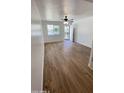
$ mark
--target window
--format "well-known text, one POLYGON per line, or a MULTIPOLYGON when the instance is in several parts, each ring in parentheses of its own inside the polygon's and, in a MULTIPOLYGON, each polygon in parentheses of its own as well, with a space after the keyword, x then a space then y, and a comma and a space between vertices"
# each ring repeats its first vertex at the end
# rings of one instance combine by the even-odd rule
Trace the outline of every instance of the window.
POLYGON ((55 35, 59 35, 60 34, 60 30, 59 25, 47 25, 48 35, 50 36, 55 35))

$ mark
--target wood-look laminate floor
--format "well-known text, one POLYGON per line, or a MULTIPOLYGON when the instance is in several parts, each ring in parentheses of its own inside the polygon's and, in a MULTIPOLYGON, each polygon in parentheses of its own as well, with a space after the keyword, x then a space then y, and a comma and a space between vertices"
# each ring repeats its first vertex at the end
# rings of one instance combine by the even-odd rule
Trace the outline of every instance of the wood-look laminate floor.
POLYGON ((46 44, 45 47, 45 55, 44 72, 44 82, 43 89, 45 90, 49 90, 50 92, 51 93, 93 93, 93 71, 88 68, 88 64, 90 53, 90 49, 82 45, 75 43, 70 42, 72 41, 63 41, 65 42, 52 43, 46 44))

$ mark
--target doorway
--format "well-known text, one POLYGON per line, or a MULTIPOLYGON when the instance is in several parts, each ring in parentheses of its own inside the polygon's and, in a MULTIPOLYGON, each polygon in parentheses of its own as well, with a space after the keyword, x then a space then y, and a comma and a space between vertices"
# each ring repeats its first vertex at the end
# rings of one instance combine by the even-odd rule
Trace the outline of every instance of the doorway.
POLYGON ((65 31, 64 36, 65 41, 66 40, 70 40, 70 26, 69 25, 65 25, 64 28, 64 33, 65 31))

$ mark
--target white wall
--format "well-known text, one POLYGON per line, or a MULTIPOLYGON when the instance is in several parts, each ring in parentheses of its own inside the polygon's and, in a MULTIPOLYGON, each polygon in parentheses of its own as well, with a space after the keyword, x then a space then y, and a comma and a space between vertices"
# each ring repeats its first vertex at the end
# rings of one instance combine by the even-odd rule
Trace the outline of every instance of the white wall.
POLYGON ((41 91, 42 89, 43 79, 42 75, 43 77, 43 69, 44 55, 44 46, 43 37, 43 33, 41 31, 41 24, 32 23, 31 26, 31 31, 32 29, 31 36, 31 85, 32 91, 41 91))
POLYGON ((31 15, 31 89, 32 93, 34 91, 42 91, 43 85, 43 74, 44 58, 44 47, 43 32, 41 26, 40 20, 41 21, 39 12, 36 5, 35 0, 32 0, 31 15))
POLYGON ((92 47, 93 33, 93 17, 91 16, 87 17, 86 17, 82 19, 81 20, 74 23, 73 25, 75 29, 75 30, 74 34, 75 32, 74 36, 75 34, 74 38, 75 36, 75 41, 86 46, 91 48, 92 47))
POLYGON ((44 41, 45 43, 49 42, 53 42, 62 41, 64 40, 64 26, 62 22, 58 21, 42 21, 42 26, 44 34, 44 41), (48 37, 47 24, 55 25, 59 25, 60 27, 60 34, 59 35, 49 36, 48 37))

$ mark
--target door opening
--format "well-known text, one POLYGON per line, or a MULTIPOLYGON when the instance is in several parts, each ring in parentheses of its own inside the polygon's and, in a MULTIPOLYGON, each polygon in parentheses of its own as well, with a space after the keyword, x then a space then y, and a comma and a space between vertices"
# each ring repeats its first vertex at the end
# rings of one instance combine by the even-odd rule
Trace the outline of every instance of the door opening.
POLYGON ((70 26, 66 25, 65 24, 64 31, 65 31, 64 38, 66 40, 70 40, 70 26))

